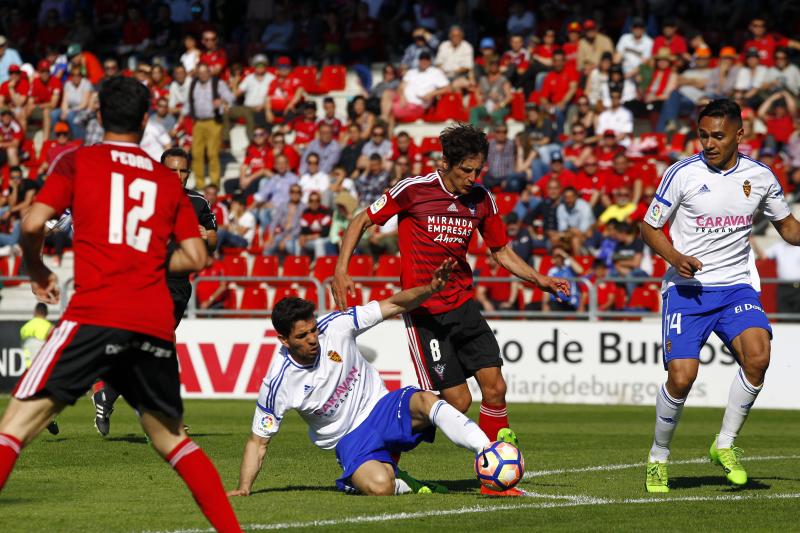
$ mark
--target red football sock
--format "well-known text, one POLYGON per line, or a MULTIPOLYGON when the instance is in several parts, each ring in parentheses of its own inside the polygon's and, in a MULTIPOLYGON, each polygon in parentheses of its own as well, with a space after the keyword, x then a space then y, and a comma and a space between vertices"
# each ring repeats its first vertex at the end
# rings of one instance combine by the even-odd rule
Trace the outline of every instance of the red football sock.
POLYGON ((169 453, 166 459, 185 482, 202 511, 212 525, 218 532, 227 533, 231 532, 240 533, 242 530, 234 513, 224 489, 219 475, 215 467, 199 446, 187 437, 169 453))
POLYGON ((3 488, 14 466, 22 448, 22 442, 12 435, 0 433, 0 491, 3 488))
POLYGON ((92 393, 95 394, 100 391, 105 387, 105 383, 101 380, 96 382, 95 383, 92 388, 92 393))
POLYGON ((499 430, 509 426, 507 413, 506 404, 489 404, 482 402, 480 408, 480 412, 478 425, 484 432, 490 440, 495 441, 499 430))

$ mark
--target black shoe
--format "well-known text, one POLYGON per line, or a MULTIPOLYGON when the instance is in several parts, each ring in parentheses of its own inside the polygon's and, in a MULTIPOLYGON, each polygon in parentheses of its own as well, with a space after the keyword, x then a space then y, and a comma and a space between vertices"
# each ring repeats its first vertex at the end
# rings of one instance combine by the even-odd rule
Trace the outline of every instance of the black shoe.
POLYGON ((110 416, 113 412, 113 406, 107 408, 104 396, 103 391, 99 391, 92 396, 92 400, 95 407, 96 415, 94 424, 98 432, 103 436, 107 436, 110 430, 110 416))
POLYGON ((58 435, 60 430, 58 425, 55 419, 48 424, 47 429, 50 434, 54 435, 58 435))

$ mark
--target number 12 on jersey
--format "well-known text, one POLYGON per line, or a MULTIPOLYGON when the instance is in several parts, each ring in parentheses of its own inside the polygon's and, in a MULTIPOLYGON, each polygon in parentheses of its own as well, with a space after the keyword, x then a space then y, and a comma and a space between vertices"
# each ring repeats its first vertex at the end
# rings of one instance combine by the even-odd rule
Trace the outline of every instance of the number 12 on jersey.
POLYGON ((140 223, 147 221, 154 213, 157 190, 157 183, 140 178, 134 179, 127 188, 127 197, 135 201, 140 201, 141 205, 132 207, 125 216, 125 198, 126 194, 123 174, 111 172, 111 190, 108 239, 110 244, 123 244, 123 233, 125 237, 124 242, 129 246, 141 252, 147 252, 152 233, 152 229, 139 227, 140 223))

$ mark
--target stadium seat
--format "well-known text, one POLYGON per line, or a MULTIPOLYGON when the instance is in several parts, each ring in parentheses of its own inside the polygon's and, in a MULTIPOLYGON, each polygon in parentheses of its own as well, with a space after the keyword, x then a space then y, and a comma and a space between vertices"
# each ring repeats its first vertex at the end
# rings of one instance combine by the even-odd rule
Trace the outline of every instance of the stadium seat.
POLYGON ((342 65, 327 65, 322 68, 319 81, 312 94, 326 94, 335 91, 344 91, 346 87, 346 67, 342 65))
MULTIPOLYGON (((613 295, 616 299, 617 287, 615 283, 607 281, 600 281, 595 283, 595 286, 597 294, 598 307, 601 307, 609 302, 613 295)), ((615 308, 616 306, 616 300, 615 302, 615 308)))
POLYGON ((287 277, 308 277, 310 274, 310 258, 306 256, 286 256, 283 263, 282 276, 287 277))
POLYGON ((358 305, 359 306, 364 305, 364 296, 362 288, 356 287, 354 294, 347 294, 346 306, 350 307, 358 305))
POLYGON ((495 201, 500 215, 504 216, 511 212, 518 202, 519 196, 517 193, 509 193, 506 192, 495 195, 495 201))
POLYGON ((348 266, 348 272, 351 277, 371 277, 373 273, 373 261, 371 256, 353 256, 348 266))
POLYGON ((336 263, 338 258, 337 256, 324 256, 316 258, 313 270, 313 276, 321 282, 323 282, 334 275, 336 263))
POLYGON ((546 276, 548 272, 553 265, 552 256, 548 255, 541 256, 542 257, 537 270, 546 276))
POLYGON ((277 289, 274 296, 272 308, 283 299, 287 297, 300 297, 300 293, 296 288, 289 286, 284 286, 277 289))
POLYGON ((595 258, 589 254, 585 256, 574 256, 573 258, 583 269, 585 274, 591 268, 595 258))
MULTIPOLYGON (((256 255, 254 260, 250 274, 253 277, 277 277, 279 269, 278 256, 270 256, 256 255)), ((262 281, 248 281, 242 283, 242 286, 251 287, 255 287, 262 283, 262 281)), ((266 283, 274 284, 274 282, 268 282, 266 283)))
POLYGON ((375 287, 370 290, 369 297, 371 301, 378 301, 389 298, 395 293, 394 289, 387 287, 375 287))
POLYGON ((653 312, 658 312, 660 308, 660 299, 658 291, 645 287, 637 287, 632 293, 629 301, 626 307, 630 310, 639 310, 653 312))
MULTIPOLYGON (((314 303, 315 307, 318 307, 318 293, 316 285, 309 283, 301 283, 300 285, 305 288, 304 298, 314 303)), ((330 309, 334 308, 333 303, 332 295, 330 290, 326 290, 325 301, 325 308, 330 309)))
POLYGON ((420 147, 421 152, 425 154, 432 152, 441 152, 442 150, 441 144, 438 137, 424 137, 421 142, 420 147))
POLYGON ((679 153, 683 152, 684 147, 686 143, 687 135, 688 134, 676 132, 673 135, 670 141, 670 145, 669 150, 674 152, 679 153))
POLYGON ((448 93, 441 96, 436 105, 436 110, 435 117, 439 123, 452 120, 462 122, 468 121, 468 114, 463 103, 463 98, 460 92, 458 93, 448 93))
MULTIPOLYGON (((665 133, 648 132, 646 133, 642 133, 641 138, 642 141, 649 139, 654 139, 657 143, 657 147, 654 153, 659 159, 663 159, 665 156, 665 151, 667 138, 665 133)), ((648 154, 650 153, 648 150, 648 154)))
POLYGON ((381 255, 379 258, 375 273, 375 277, 388 277, 399 278, 401 274, 402 265, 400 256, 381 255))
POLYGON ((666 272, 668 266, 666 262, 663 258, 656 256, 652 257, 653 269, 652 277, 657 278, 662 278, 666 272))
POLYGON ((305 91, 313 94, 313 90, 317 87, 317 68, 313 66, 298 66, 293 69, 292 74, 295 77, 300 80, 302 86, 305 91))
MULTIPOLYGON (((777 312, 777 286, 773 283, 762 283, 761 288, 761 301, 765 312, 770 313, 777 312)), ((756 268, 761 278, 777 278, 777 268, 775 260, 771 259, 756 260, 756 268)))
POLYGON ((266 310, 268 306, 267 290, 263 287, 246 287, 244 290, 239 307, 240 310, 266 310))
MULTIPOLYGON (((226 254, 223 259, 223 266, 226 276, 239 276, 246 277, 248 274, 248 269, 247 260, 245 256, 226 254)), ((243 281, 229 283, 243 286, 243 281)))
POLYGON ((627 294, 624 287, 617 285, 615 291, 616 289, 616 296, 614 306, 615 310, 623 310, 626 308, 627 298, 627 294))
POLYGON ((0 257, 0 276, 4 277, 9 275, 10 273, 10 269, 9 258, 7 257, 0 257))

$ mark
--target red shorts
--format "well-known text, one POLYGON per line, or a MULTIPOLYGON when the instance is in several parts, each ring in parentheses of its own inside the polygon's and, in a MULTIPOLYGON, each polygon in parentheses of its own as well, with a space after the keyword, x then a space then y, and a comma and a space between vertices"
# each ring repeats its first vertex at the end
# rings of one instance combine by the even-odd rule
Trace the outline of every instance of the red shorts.
POLYGON ((392 110, 392 114, 397 120, 410 122, 422 118, 425 112, 425 108, 422 106, 406 102, 402 103, 399 94, 396 94, 393 101, 392 110))

